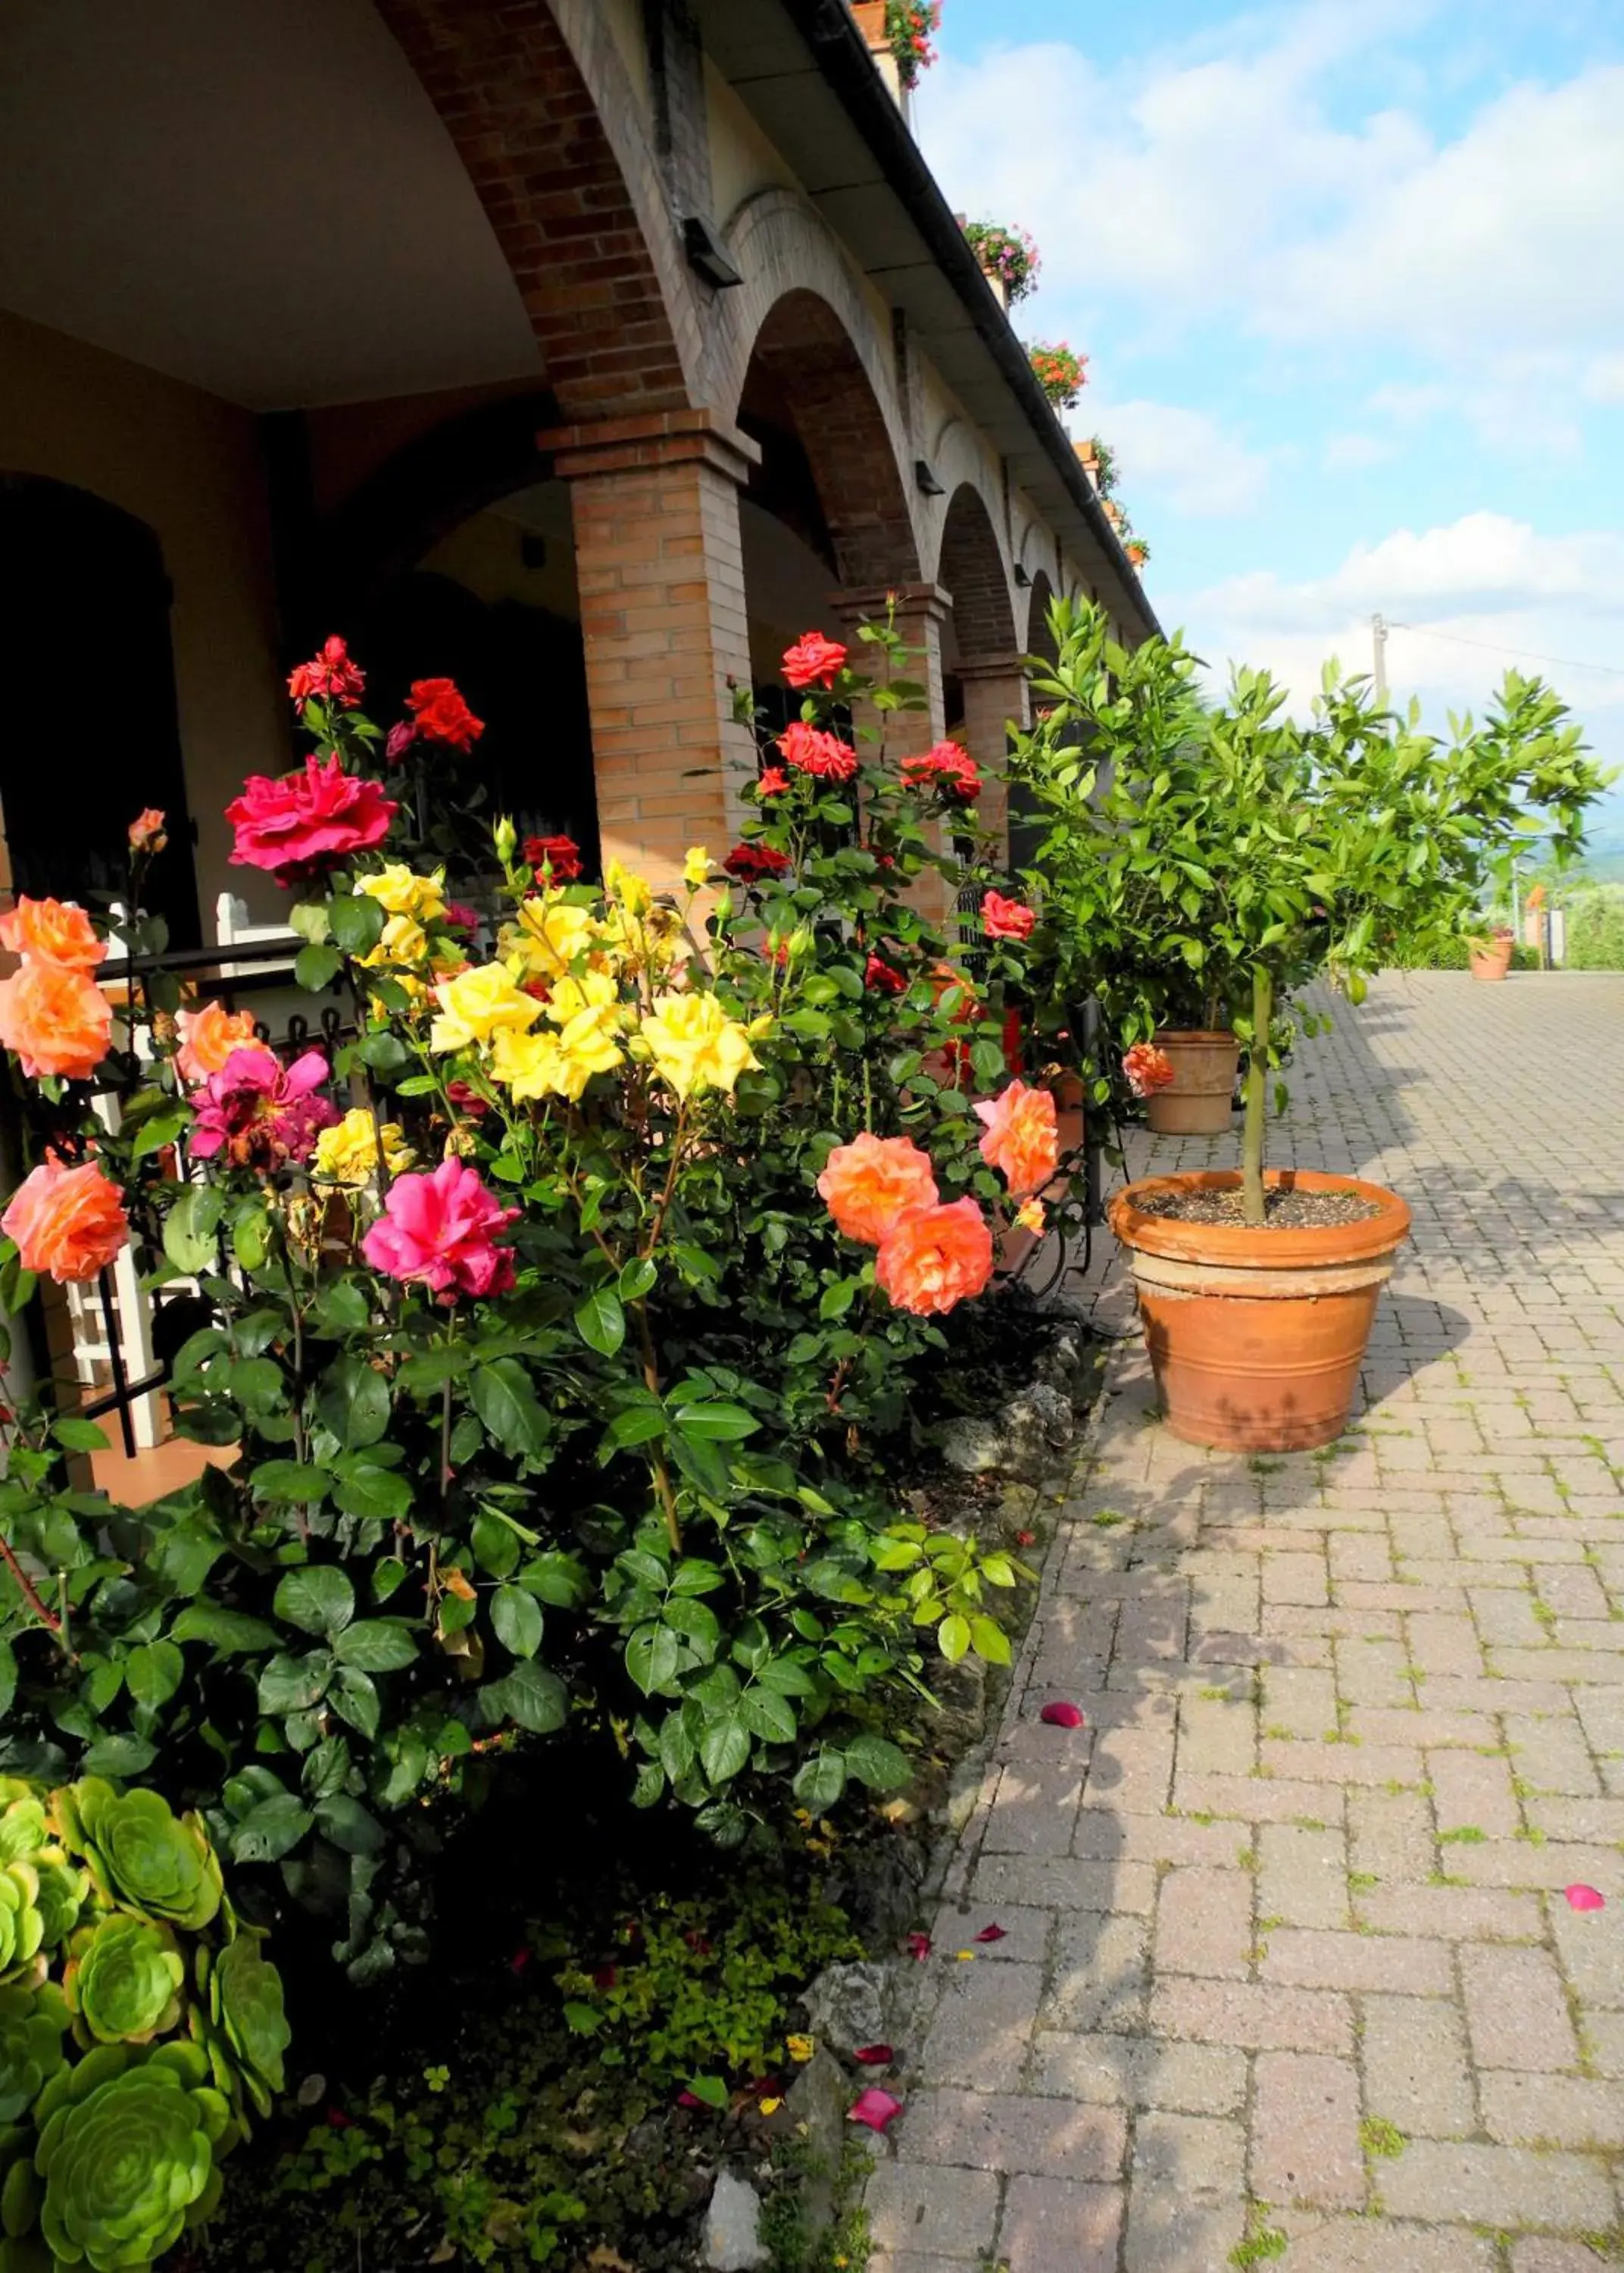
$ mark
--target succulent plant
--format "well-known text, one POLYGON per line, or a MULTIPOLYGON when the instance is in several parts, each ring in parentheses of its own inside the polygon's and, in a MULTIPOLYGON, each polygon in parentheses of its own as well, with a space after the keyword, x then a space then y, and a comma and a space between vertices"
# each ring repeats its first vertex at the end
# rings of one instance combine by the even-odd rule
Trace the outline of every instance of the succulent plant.
POLYGON ((210 2013, 216 2032, 224 2037, 253 2104, 262 2116, 269 2113, 273 2096, 284 2089, 284 2054, 292 2037, 286 2016, 281 1980, 275 1968, 264 1959, 257 1936, 242 1933, 214 1958, 208 1984, 210 2013))
POLYGON ((180 1994, 186 1968, 173 1933, 167 1928, 124 1912, 115 1912, 80 1930, 72 1939, 63 1983, 68 2007, 79 2023, 80 2042, 145 2042, 176 2025, 181 2014, 180 1994))
POLYGON ((206 2082, 207 2058, 191 2044, 170 2044, 146 2053, 126 2046, 101 2045, 49 2086, 40 2110, 45 2118, 34 2162, 45 2189, 39 2212, 41 2238, 64 2267, 86 2265, 100 2273, 147 2266, 175 2243, 188 2221, 206 2215, 219 2190, 213 2146, 232 2127, 228 2103, 206 2082))
POLYGON ((141 1788, 122 1795, 102 1779, 90 1777, 55 1795, 56 1817, 65 1846, 84 1857, 98 1890, 109 1904, 117 1903, 159 1921, 195 1931, 209 1924, 219 1910, 223 1891, 220 1867, 200 1819, 193 1814, 178 1819, 159 1794, 141 1788))
POLYGON ((19 1859, 0 1865, 0 1984, 36 1972, 34 1962, 45 1939, 45 1922, 38 1903, 39 1877, 32 1864, 19 1859))
POLYGON ((29 1859, 48 1842, 45 1802, 33 1787, 14 1778, 0 1778, 0 1864, 29 1859))
POLYGON ((55 1984, 47 1983, 33 1990, 19 1987, 0 1988, 0 2123, 10 2125, 34 2104, 45 2084, 66 2064, 62 2038, 70 2020, 65 1999, 55 1984))

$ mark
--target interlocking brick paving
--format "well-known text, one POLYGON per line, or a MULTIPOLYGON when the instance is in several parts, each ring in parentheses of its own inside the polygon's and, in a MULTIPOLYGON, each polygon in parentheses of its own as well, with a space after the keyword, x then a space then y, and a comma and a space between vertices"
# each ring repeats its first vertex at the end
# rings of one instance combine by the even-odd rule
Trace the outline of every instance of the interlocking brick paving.
MULTIPOLYGON (((1118 1346, 1097 1432, 1075 1474, 979 1804, 952 1866, 937 1931, 936 1999, 872 2205, 879 2273, 1221 2273, 1228 2264, 1282 2262, 1291 2273, 1578 2273, 1623 2254, 1618 2189, 1624 2138, 1624 977, 1526 977, 1494 988, 1435 973, 1385 979, 1292 1065, 1290 1119, 1273 1131, 1273 1158, 1373 1177, 1409 1198, 1416 1232, 1378 1317, 1351 1433, 1325 1453, 1252 1459, 1182 1445, 1156 1424, 1149 1372, 1136 1339, 1118 1346), (1085 1731, 1042 1726, 1041 1704, 1064 1696, 1085 1708, 1085 1731), (1010 1937, 968 1964, 954 1957, 990 1921, 1010 1937), (1576 1880, 1601 1889, 1608 1907, 1576 1914, 1561 1890, 1576 1880)), ((1105 1251, 1078 1286, 1106 1331, 1126 1332, 1133 1303, 1119 1263, 1105 1251)), ((1231 1162, 1231 1144, 1134 1137, 1131 1172, 1231 1162)))

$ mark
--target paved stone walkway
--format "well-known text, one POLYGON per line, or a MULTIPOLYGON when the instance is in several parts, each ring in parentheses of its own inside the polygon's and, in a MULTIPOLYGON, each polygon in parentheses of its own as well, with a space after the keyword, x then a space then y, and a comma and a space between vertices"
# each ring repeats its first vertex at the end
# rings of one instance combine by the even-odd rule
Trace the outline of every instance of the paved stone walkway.
MULTIPOLYGON (((1296 1101, 1275 1157, 1364 1174, 1401 1189, 1416 1212, 1415 1241, 1378 1315, 1359 1422, 1334 1451, 1271 1460, 1201 1452, 1157 1427, 1143 1353, 1122 1344, 1097 1437, 1067 1500, 990 1774, 951 1875, 930 1969, 940 1992, 872 2201, 877 2273, 1201 2273, 1281 2259, 1288 2273, 1583 2273, 1624 2249, 1624 977, 1524 978, 1498 988, 1431 975, 1385 980, 1291 1069, 1296 1101), (1038 1722, 1043 1702, 1077 1701, 1089 1726, 1073 1734, 1038 1722), (1576 1914, 1560 1890, 1579 1880, 1602 1890, 1605 1909, 1576 1914)), ((1229 1158, 1200 1144, 1138 1141, 1134 1171, 1229 1158)), ((1126 1325, 1128 1297, 1113 1264, 1101 1278, 1100 1319, 1126 1325)))

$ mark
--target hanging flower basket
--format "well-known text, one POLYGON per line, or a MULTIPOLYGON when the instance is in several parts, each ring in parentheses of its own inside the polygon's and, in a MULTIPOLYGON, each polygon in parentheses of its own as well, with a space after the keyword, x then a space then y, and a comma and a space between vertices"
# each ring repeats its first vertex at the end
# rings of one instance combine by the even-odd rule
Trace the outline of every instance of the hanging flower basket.
POLYGON ((1147 565, 1150 558, 1150 548, 1143 540, 1134 537, 1126 543, 1124 549, 1129 560, 1136 569, 1147 565))
POLYGON ((1035 242, 1026 231, 992 222, 975 221, 963 224, 963 232, 982 268, 1007 307, 1028 296, 1034 289, 1042 263, 1035 242))
POLYGON ((1086 382, 1087 357, 1072 350, 1065 342, 1052 343, 1032 342, 1028 345, 1029 360, 1041 386, 1051 403, 1060 409, 1074 408, 1086 382))
POLYGON ((942 0, 885 0, 885 33, 904 89, 915 86, 922 71, 936 60, 936 52, 931 43, 932 34, 939 28, 942 0))

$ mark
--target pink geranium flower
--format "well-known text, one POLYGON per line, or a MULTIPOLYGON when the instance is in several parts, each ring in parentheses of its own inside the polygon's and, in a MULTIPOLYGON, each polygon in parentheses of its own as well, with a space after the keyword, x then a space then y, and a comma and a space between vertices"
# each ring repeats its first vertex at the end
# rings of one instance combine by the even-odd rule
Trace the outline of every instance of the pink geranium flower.
POLYGON ((309 1159, 320 1130, 336 1124, 340 1117, 333 1105, 318 1093, 330 1069, 320 1051, 308 1051, 286 1068, 271 1049, 257 1046, 235 1050, 190 1100, 197 1115, 188 1141, 193 1159, 206 1159, 224 1152, 231 1164, 268 1173, 287 1165, 309 1159))
POLYGON ((394 1179, 385 1204, 385 1212, 366 1234, 362 1246, 369 1263, 392 1278, 424 1286, 448 1305, 463 1294, 483 1298, 508 1291, 514 1283, 514 1261, 511 1249, 495 1244, 495 1235, 518 1217, 518 1208, 503 1208, 474 1170, 453 1157, 431 1173, 408 1174, 394 1179))
POLYGON ((359 851, 373 848, 385 839, 399 808, 371 781, 346 773, 336 751, 324 761, 311 754, 303 769, 276 778, 253 774, 244 783, 243 793, 225 809, 236 833, 230 862, 261 868, 286 885, 307 881, 359 851))

